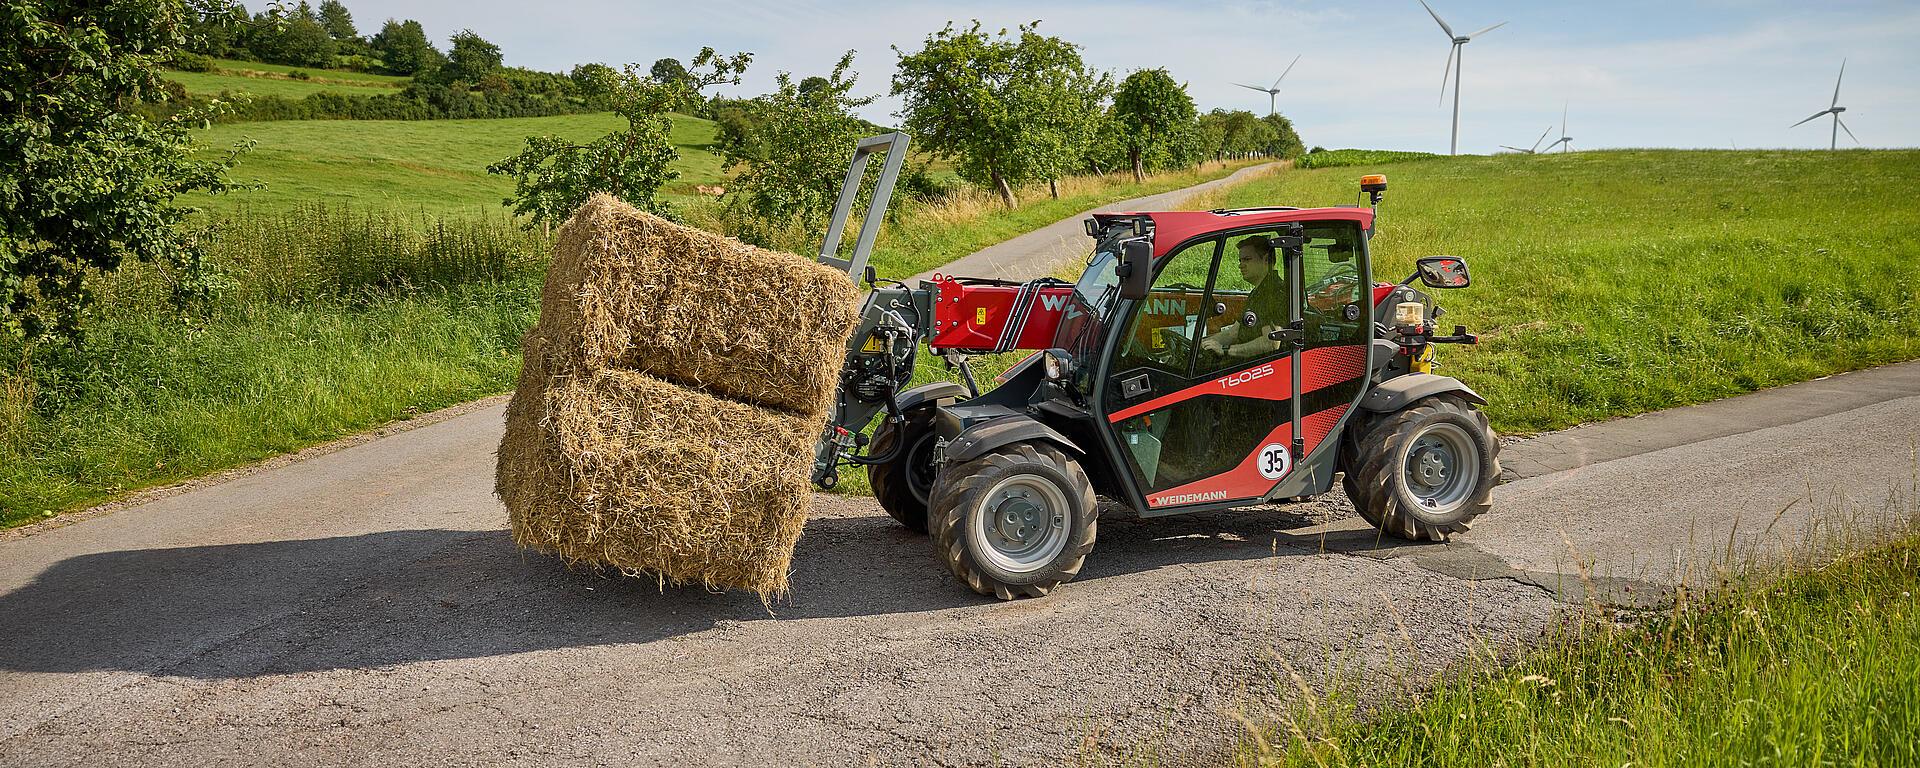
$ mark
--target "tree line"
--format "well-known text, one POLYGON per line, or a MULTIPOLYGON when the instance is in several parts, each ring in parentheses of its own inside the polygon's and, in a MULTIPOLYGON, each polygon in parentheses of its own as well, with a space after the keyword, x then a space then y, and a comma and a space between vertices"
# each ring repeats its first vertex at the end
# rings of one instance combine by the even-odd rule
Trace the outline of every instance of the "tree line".
MULTIPOLYGON (((1200 114, 1186 88, 1163 69, 1140 69, 1118 79, 1085 65, 1077 44, 1039 32, 1038 22, 991 34, 977 22, 965 27, 950 24, 927 36, 918 50, 893 49, 898 60, 889 93, 902 99, 900 128, 912 136, 915 148, 951 162, 959 178, 993 191, 1008 208, 1018 204, 1018 189, 1045 182, 1057 198, 1057 181, 1070 174, 1125 171, 1142 181, 1148 172, 1192 166, 1203 160, 1258 155, 1293 159, 1305 153, 1301 140, 1285 116, 1221 110, 1200 114)), ((506 202, 533 227, 555 224, 593 193, 610 192, 645 210, 672 215, 657 190, 674 179, 669 111, 704 111, 719 123, 718 148, 734 177, 727 197, 741 238, 764 243, 777 228, 815 225, 828 215, 857 139, 884 130, 855 114, 876 97, 857 95, 851 50, 827 74, 795 79, 790 72, 777 73, 775 92, 747 99, 706 99, 701 90, 717 84, 738 83, 752 55, 719 56, 709 47, 684 66, 676 59, 661 59, 643 70, 637 63, 620 72, 601 66, 597 92, 629 121, 627 129, 586 144, 530 136, 525 151, 488 169, 516 178, 516 191, 506 202)), ((907 192, 925 181, 924 173, 902 180, 907 192)))

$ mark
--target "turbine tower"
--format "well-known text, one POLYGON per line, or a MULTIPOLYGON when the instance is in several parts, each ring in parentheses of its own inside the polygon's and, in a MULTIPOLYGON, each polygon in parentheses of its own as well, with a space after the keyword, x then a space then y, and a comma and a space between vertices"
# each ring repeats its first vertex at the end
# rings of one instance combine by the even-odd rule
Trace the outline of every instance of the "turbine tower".
POLYGON ((1281 76, 1275 80, 1271 86, 1263 88, 1257 86, 1238 83, 1233 83, 1238 86, 1269 94, 1270 100, 1270 115, 1276 113, 1275 100, 1279 91, 1278 86, 1300 58, 1300 54, 1296 57, 1283 72, 1281 76))
POLYGON ((1443 71, 1441 98, 1444 102, 1447 75, 1452 74, 1454 78, 1454 102, 1450 154, 1457 154, 1457 150, 1460 86, 1460 71, 1463 67, 1463 46, 1476 37, 1491 31, 1508 23, 1504 21, 1466 35, 1457 35, 1451 28, 1424 0, 1419 0, 1449 38, 1451 43, 1446 66, 1443 71), (1455 58, 1461 58, 1461 65, 1455 65, 1455 58))
POLYGON ((1840 118, 1840 113, 1846 111, 1845 107, 1838 106, 1838 99, 1841 82, 1844 76, 1845 61, 1844 59, 1837 79, 1832 102, 1829 108, 1806 118, 1790 127, 1796 127, 1825 115, 1831 114, 1833 118, 1833 124, 1830 142, 1830 150, 1837 150, 1837 135, 1840 130, 1846 130, 1850 138, 1859 144, 1858 140, 1844 124, 1840 118))
POLYGON ((1552 130, 1552 125, 1543 131, 1541 136, 1534 143, 1531 148, 1524 149, 1508 145, 1500 145, 1502 148, 1512 150, 1517 153, 1530 154, 1528 155, 1537 154, 1540 144, 1544 139, 1552 130))
POLYGON ((1550 151, 1556 146, 1560 146, 1563 153, 1571 150, 1572 138, 1567 135, 1567 108, 1563 104, 1563 113, 1562 132, 1560 138, 1553 143, 1548 145, 1545 151, 1550 151))

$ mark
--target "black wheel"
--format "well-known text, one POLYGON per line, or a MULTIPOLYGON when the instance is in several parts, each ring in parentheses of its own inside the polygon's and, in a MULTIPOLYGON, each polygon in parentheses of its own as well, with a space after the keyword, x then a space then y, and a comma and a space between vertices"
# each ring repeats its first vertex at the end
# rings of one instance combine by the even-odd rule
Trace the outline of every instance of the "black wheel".
POLYGON ((1023 596, 1040 597, 1077 575, 1096 540, 1097 507, 1090 481, 1078 463, 1050 445, 1018 443, 946 470, 934 485, 930 532, 938 551, 954 575, 977 592, 1007 600, 1023 596))
POLYGON ((868 451, 869 455, 884 455, 900 442, 905 440, 905 449, 891 461, 867 466, 870 485, 881 506, 896 520, 910 529, 921 532, 928 531, 928 507, 934 479, 933 450, 937 437, 932 427, 931 411, 917 410, 908 414, 898 429, 891 420, 882 422, 868 451))
POLYGON ((1348 470, 1342 485, 1362 517, 1385 533, 1413 541, 1445 541, 1451 534, 1467 532, 1473 519, 1491 507, 1491 493, 1499 477, 1498 444, 1485 416, 1469 403, 1447 394, 1419 400, 1398 412, 1373 416, 1358 424, 1358 431, 1349 445, 1348 470))

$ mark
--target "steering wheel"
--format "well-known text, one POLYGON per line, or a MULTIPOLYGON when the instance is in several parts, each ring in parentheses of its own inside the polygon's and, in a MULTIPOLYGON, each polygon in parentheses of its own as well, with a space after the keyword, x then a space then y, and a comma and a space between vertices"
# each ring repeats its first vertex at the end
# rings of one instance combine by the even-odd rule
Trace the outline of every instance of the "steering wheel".
POLYGON ((1160 338, 1165 341, 1165 346, 1150 353, 1149 357, 1164 366, 1178 370, 1184 370, 1191 356, 1192 342, 1185 334, 1170 332, 1160 332, 1160 338))

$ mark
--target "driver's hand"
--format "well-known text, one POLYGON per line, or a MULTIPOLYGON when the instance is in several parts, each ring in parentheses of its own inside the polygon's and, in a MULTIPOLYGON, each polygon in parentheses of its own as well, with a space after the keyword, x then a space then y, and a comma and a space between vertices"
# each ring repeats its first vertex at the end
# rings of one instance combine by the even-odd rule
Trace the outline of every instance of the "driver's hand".
POLYGON ((1226 344, 1224 340, 1217 336, 1211 336, 1204 339, 1201 345, 1203 350, 1217 354, 1225 354, 1226 350, 1226 344))

